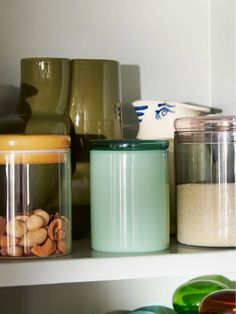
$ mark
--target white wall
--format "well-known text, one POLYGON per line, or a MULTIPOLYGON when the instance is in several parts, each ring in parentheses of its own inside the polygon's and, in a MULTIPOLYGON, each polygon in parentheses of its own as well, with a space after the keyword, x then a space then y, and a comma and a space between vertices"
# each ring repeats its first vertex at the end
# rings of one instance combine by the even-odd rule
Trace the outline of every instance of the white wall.
POLYGON ((236 114, 236 4, 235 0, 212 0, 211 13, 211 43, 210 41, 211 49, 211 62, 210 66, 211 70, 211 92, 212 96, 211 98, 213 106, 224 107, 224 114, 236 114))
POLYGON ((235 0, 129 0, 125 1, 109 0, 33 0, 0 0, 0 36, 1 40, 0 59, 0 113, 9 109, 3 108, 6 99, 17 94, 20 78, 20 59, 24 57, 41 56, 53 56, 75 58, 105 58, 118 60, 121 64, 123 101, 126 103, 139 98, 147 99, 160 98, 191 102, 225 108, 227 113, 236 113, 235 96, 236 79, 235 74, 235 0))

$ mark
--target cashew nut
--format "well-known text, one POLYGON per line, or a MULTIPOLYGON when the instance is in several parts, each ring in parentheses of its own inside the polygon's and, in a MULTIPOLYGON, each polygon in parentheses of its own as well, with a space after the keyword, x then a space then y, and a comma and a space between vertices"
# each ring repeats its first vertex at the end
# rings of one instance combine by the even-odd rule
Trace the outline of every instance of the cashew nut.
POLYGON ((6 226, 6 230, 8 234, 14 237, 21 238, 26 232, 26 227, 25 222, 22 221, 17 219, 16 219, 9 221, 6 226))
POLYGON ((43 218, 45 222, 44 221, 44 226, 48 225, 50 218, 49 214, 44 210, 42 209, 37 209, 33 211, 34 215, 35 215, 39 216, 43 218))
POLYGON ((23 222, 27 222, 25 221, 29 218, 28 217, 27 215, 19 215, 14 218, 17 220, 19 220, 23 222))
POLYGON ((68 247, 65 240, 59 240, 57 243, 57 249, 63 254, 65 254, 69 252, 68 247))
POLYGON ((44 228, 40 228, 40 229, 33 231, 28 231, 20 241, 18 244, 19 245, 25 247, 32 247, 32 246, 41 244, 46 240, 47 236, 47 230, 44 228))
POLYGON ((44 224, 45 222, 44 218, 40 216, 36 215, 31 215, 31 217, 30 215, 26 221, 26 226, 28 230, 32 231, 40 229, 44 224))
POLYGON ((66 234, 65 230, 61 229, 62 230, 58 230, 55 235, 55 239, 58 240, 62 240, 66 238, 66 234))
POLYGON ((55 241, 54 241, 49 238, 48 238, 43 245, 36 245, 32 247, 31 251, 35 256, 42 257, 46 257, 51 255, 55 252, 56 248, 56 244, 55 241))
POLYGON ((59 230, 62 230, 63 226, 63 224, 62 219, 58 218, 55 218, 50 224, 48 228, 48 234, 50 239, 55 240, 57 239, 57 235, 56 235, 59 230))
POLYGON ((5 217, 1 216, 0 217, 0 235, 4 235, 6 232, 6 224, 7 222, 5 217))
POLYGON ((22 256, 24 252, 23 253, 23 248, 19 246, 11 246, 7 248, 7 253, 9 256, 18 257, 22 256))
POLYGON ((1 235, 0 238, 0 247, 5 248, 10 247, 8 246, 13 246, 17 244, 18 244, 19 240, 20 239, 7 235, 1 235))

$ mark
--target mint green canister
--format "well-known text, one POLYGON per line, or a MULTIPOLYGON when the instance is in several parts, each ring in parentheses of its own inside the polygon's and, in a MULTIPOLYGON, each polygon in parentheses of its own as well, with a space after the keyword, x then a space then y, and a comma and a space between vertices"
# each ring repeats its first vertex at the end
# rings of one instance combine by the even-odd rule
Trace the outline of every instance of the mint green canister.
POLYGON ((133 139, 131 140, 101 140, 91 141, 90 154, 91 198, 91 234, 92 248, 99 251, 119 253, 136 253, 160 251, 169 247, 169 200, 168 165, 168 141, 164 140, 143 140, 133 139))

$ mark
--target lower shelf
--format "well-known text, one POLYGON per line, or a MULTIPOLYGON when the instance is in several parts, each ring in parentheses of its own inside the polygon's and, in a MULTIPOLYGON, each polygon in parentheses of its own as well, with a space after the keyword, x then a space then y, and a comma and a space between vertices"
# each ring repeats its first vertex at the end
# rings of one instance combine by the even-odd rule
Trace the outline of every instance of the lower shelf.
POLYGON ((236 277, 236 249, 200 248, 195 248, 178 244, 173 238, 169 249, 164 251, 150 254, 112 254, 97 252, 90 249, 90 244, 89 240, 74 241, 72 254, 64 257, 56 257, 41 259, 0 259, 0 287, 5 287, 72 283, 91 282, 132 279, 157 278, 188 275, 193 277, 204 274, 231 274, 236 277))

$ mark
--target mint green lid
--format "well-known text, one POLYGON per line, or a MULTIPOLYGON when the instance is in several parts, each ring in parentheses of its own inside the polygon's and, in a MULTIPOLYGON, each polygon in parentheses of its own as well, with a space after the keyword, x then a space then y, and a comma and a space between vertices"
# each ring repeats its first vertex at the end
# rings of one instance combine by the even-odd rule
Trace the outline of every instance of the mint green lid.
POLYGON ((165 150, 168 148, 169 144, 170 143, 166 140, 149 140, 129 139, 126 139, 122 140, 94 140, 90 141, 90 149, 93 150, 117 151, 137 151, 156 150, 165 150))

